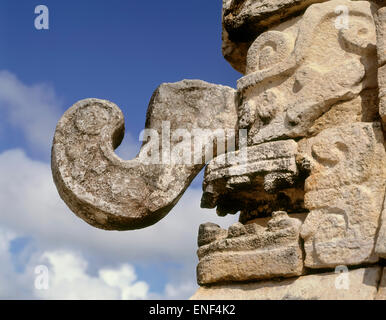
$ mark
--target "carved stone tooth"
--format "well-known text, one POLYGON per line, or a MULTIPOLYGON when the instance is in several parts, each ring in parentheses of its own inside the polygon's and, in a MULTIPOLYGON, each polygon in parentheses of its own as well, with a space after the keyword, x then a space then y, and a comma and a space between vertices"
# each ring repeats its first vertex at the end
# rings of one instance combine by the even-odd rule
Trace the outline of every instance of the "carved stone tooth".
POLYGON ((287 213, 288 212, 282 211, 277 211, 272 213, 272 219, 268 221, 267 226, 268 230, 273 231, 277 231, 283 229, 289 228, 293 228, 299 230, 301 226, 301 222, 297 219, 290 218, 287 213))
POLYGON ((225 187, 227 189, 231 189, 231 190, 238 186, 246 185, 250 185, 251 183, 251 178, 248 176, 239 176, 235 177, 231 177, 231 178, 227 180, 225 187))
POLYGON ((198 246, 200 247, 225 237, 227 236, 227 231, 223 229, 219 226, 217 224, 211 223, 204 223, 206 224, 201 224, 199 228, 198 239, 198 246))
POLYGON ((264 190, 268 193, 274 193, 286 188, 290 188, 291 187, 295 184, 296 180, 296 175, 292 173, 288 172, 271 172, 264 176, 264 190))
POLYGON ((249 224, 245 224, 244 226, 247 232, 247 233, 251 234, 255 234, 262 233, 265 229, 266 228, 256 223, 247 223, 249 224))
POLYGON ((273 217, 265 228, 256 224, 245 226, 240 223, 235 224, 229 228, 227 239, 220 239, 198 249, 198 256, 200 261, 197 268, 197 275, 198 283, 202 285, 219 282, 234 281, 246 281, 277 277, 287 277, 303 274, 303 255, 301 247, 299 234, 301 223, 298 219, 288 217, 287 212, 275 212, 273 217))
POLYGON ((229 227, 228 232, 228 238, 240 237, 241 236, 248 234, 248 233, 244 225, 239 222, 236 223, 229 227))
POLYGON ((297 144, 294 140, 285 140, 266 143, 254 146, 250 146, 246 148, 246 159, 233 164, 221 161, 217 161, 218 157, 210 161, 206 169, 203 186, 204 192, 201 202, 202 207, 212 208, 217 205, 218 215, 222 216, 228 214, 233 214, 239 211, 249 211, 262 208, 267 206, 266 214, 269 214, 278 209, 300 211, 303 193, 302 186, 293 186, 297 182, 298 170, 296 162, 297 144), (291 203, 295 204, 296 208, 291 208, 291 203), (278 205, 287 206, 279 209, 278 205))

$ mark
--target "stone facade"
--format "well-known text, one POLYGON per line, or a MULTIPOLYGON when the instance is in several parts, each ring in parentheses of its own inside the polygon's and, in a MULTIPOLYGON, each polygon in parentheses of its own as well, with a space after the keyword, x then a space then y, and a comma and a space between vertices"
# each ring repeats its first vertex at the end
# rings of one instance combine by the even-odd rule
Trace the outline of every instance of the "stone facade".
POLYGON ((336 273, 323 273, 282 280, 272 281, 263 281, 251 283, 240 283, 217 285, 209 287, 202 287, 192 296, 191 300, 364 300, 385 299, 384 286, 381 285, 378 294, 377 289, 381 276, 381 267, 373 267, 354 270, 347 273, 341 280, 336 273), (345 279, 349 280, 349 285, 346 287, 338 282, 345 279))

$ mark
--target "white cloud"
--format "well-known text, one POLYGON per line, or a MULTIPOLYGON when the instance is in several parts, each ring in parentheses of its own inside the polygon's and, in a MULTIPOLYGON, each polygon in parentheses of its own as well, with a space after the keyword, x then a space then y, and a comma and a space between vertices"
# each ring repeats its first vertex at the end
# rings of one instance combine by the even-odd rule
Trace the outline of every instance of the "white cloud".
POLYGON ((37 297, 45 299, 64 299, 68 300, 83 299, 90 300, 95 299, 126 300, 143 299, 147 298, 149 287, 147 283, 140 281, 136 281, 137 279, 134 268, 127 264, 122 265, 117 269, 100 269, 96 277, 87 273, 88 262, 81 256, 77 255, 70 251, 54 251, 52 252, 45 252, 42 256, 42 262, 47 261, 50 266, 49 271, 49 284, 47 290, 35 290, 37 297))
POLYGON ((13 297, 13 293, 9 290, 11 286, 13 291, 15 291, 17 284, 15 280, 13 266, 12 268, 11 256, 9 250, 10 242, 14 239, 15 235, 14 234, 0 229, 0 259, 1 263, 0 282, 0 297, 9 298, 13 297))
MULTIPOLYGON (((2 121, 6 120, 7 123, 21 132, 31 148, 36 148, 40 152, 47 156, 50 152, 53 135, 57 122, 62 115, 64 109, 61 100, 57 95, 53 87, 48 84, 44 83, 33 85, 27 85, 22 82, 11 72, 4 70, 0 71, 0 111, 4 112, 6 119, 2 119, 2 121)), ((124 141, 117 151, 118 155, 125 159, 130 159, 136 156, 140 146, 140 142, 132 137, 129 132, 126 132, 124 141)), ((4 128, 0 125, 0 136, 5 134, 4 128)))
POLYGON ((125 300, 144 299, 148 298, 149 294, 149 285, 142 281, 137 281, 137 276, 134 267, 128 264, 123 264, 116 268, 104 268, 99 270, 96 275, 90 275, 87 262, 81 254, 68 250, 62 250, 42 252, 37 252, 31 256, 22 272, 17 272, 13 263, 10 250, 10 243, 17 238, 15 234, 1 229, 0 232, 0 258, 1 262, 0 277, 0 299, 66 299, 70 300, 77 299, 84 299, 88 300, 97 299, 125 300), (44 289, 35 286, 37 277, 43 276, 40 274, 35 274, 35 269, 38 265, 47 267, 48 287, 44 289))
MULTIPOLYGON (((199 208, 201 191, 196 189, 190 189, 166 218, 157 224, 147 229, 125 232, 108 232, 91 227, 71 213, 59 197, 53 182, 49 165, 43 162, 30 160, 22 150, 9 150, 0 154, 0 213, 2 226, 19 234, 33 239, 41 252, 55 252, 59 250, 69 250, 73 252, 81 252, 86 259, 92 259, 94 265, 89 267, 96 269, 107 264, 116 266, 127 263, 142 265, 148 265, 154 263, 167 263, 180 264, 183 277, 177 275, 166 280, 171 282, 164 293, 163 298, 189 297, 194 291, 196 256, 197 247, 196 242, 199 224, 208 221, 220 223, 224 226, 228 226, 234 221, 236 217, 218 218, 212 210, 204 210, 199 208)), ((86 278, 82 283, 92 286, 98 286, 99 280, 86 278)), ((100 278, 106 280, 106 273, 102 273, 100 278)), ((83 270, 79 265, 75 270, 83 270)), ((4 271, 2 265, 0 273, 4 271)))
POLYGON ((58 120, 61 115, 61 102, 52 87, 47 84, 41 84, 29 86, 23 83, 13 74, 7 71, 0 71, 0 111, 4 111, 8 123, 22 132, 30 147, 36 148, 41 152, 48 153, 49 151, 55 127, 58 120))

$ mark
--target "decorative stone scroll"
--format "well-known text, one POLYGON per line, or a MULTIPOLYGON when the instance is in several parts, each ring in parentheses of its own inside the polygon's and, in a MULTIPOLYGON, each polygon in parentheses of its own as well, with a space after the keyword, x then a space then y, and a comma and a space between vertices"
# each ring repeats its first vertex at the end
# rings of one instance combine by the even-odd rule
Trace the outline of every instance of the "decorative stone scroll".
MULTIPOLYGON (((228 128, 234 134, 236 122, 235 89, 195 80, 170 84, 163 84, 154 93, 149 106, 145 127, 152 130, 150 142, 145 141, 136 159, 126 161, 121 159, 113 151, 120 144, 124 133, 124 121, 123 114, 117 106, 105 100, 89 99, 78 102, 64 114, 57 126, 52 149, 52 167, 54 179, 60 195, 73 212, 90 224, 99 228, 111 230, 125 230, 142 228, 155 223, 166 215, 174 206, 194 178, 204 166, 205 162, 186 164, 172 163, 171 153, 175 147, 182 143, 178 134, 173 138, 173 131, 177 129, 192 132, 195 128, 206 129, 228 128), (152 152, 156 153, 148 161, 148 153, 152 152)), ((202 138, 210 140, 211 130, 203 131, 202 138)), ((202 149, 191 151, 202 154, 202 149)))

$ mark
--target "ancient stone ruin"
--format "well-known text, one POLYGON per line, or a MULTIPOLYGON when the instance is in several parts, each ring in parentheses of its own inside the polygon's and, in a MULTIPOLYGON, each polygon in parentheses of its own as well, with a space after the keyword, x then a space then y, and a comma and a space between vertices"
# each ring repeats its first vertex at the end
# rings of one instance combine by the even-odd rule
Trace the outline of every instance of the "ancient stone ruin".
POLYGON ((312 0, 223 0, 223 54, 230 64, 244 75, 237 81, 237 89, 195 80, 161 84, 151 98, 146 118, 144 142, 137 157, 125 162, 113 152, 123 139, 124 121, 121 110, 111 102, 95 99, 88 99, 78 102, 65 113, 57 125, 52 151, 52 171, 59 194, 73 212, 92 226, 108 230, 129 230, 147 227, 162 219, 174 206, 197 174, 205 167, 201 207, 216 209, 218 215, 239 214, 239 222, 225 230, 212 223, 201 224, 198 234, 198 252, 197 280, 201 287, 192 299, 386 299, 386 272, 384 268, 386 255, 386 154, 385 150, 386 112, 386 1, 312 0))

